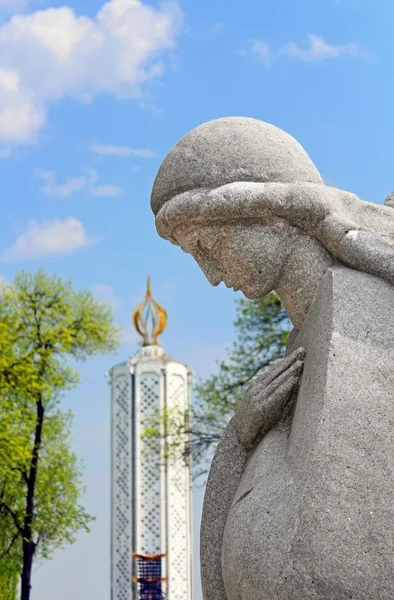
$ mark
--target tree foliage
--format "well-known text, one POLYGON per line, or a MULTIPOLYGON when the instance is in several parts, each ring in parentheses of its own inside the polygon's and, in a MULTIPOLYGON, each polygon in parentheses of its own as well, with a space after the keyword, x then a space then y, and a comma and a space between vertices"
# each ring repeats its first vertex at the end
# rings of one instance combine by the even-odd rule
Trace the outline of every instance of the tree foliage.
POLYGON ((206 379, 198 381, 195 386, 191 414, 187 415, 179 408, 163 414, 154 413, 145 421, 144 437, 151 438, 162 436, 162 430, 166 431, 167 447, 166 458, 176 460, 181 452, 185 460, 192 458, 197 476, 206 472, 208 462, 227 423, 238 408, 247 387, 259 372, 283 357, 290 328, 290 321, 276 294, 272 293, 262 299, 255 301, 240 299, 236 301, 235 340, 227 358, 219 362, 217 372, 206 379))
POLYGON ((17 595, 17 588, 20 575, 21 556, 15 544, 11 546, 14 535, 14 527, 11 518, 5 513, 0 513, 0 598, 3 600, 15 600, 17 595))
POLYGON ((16 572, 21 576, 21 599, 29 600, 33 559, 48 559, 55 549, 73 541, 79 529, 88 529, 91 518, 79 503, 83 491, 80 468, 77 458, 70 448, 71 414, 60 411, 60 403, 63 393, 79 384, 79 374, 69 363, 70 359, 82 361, 88 357, 114 351, 119 342, 119 333, 114 326, 112 313, 107 306, 97 302, 90 292, 76 291, 70 281, 64 282, 56 276, 51 277, 41 270, 34 274, 22 273, 17 275, 13 283, 2 288, 0 296, 0 520, 4 518, 4 534, 0 539, 0 579, 16 572))

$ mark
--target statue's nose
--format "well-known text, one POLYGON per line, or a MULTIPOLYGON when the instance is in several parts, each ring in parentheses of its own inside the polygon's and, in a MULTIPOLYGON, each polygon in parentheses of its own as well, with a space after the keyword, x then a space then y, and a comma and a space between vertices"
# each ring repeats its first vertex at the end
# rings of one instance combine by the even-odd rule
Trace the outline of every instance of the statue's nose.
POLYGON ((223 279, 223 275, 221 270, 218 265, 217 265, 211 260, 205 258, 203 259, 199 257, 197 261, 201 269, 209 282, 213 286, 217 286, 221 283, 223 279))

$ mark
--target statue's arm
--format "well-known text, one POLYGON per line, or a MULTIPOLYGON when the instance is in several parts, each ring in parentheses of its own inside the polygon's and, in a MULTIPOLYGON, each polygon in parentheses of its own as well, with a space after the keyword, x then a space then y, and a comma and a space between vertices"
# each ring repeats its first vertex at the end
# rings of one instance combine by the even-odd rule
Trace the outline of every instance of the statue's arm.
POLYGON ((346 221, 334 214, 329 216, 322 224, 320 231, 320 236, 328 250, 344 264, 354 269, 374 275, 387 281, 394 285, 394 248, 375 233, 371 231, 352 226, 346 221))
POLYGON ((239 189, 233 183, 216 190, 225 193, 227 186, 231 185, 231 194, 243 195, 247 189, 251 215, 261 213, 265 218, 278 217, 286 220, 293 226, 318 239, 334 258, 351 268, 374 275, 394 285, 394 222, 391 213, 394 207, 394 193, 386 201, 386 214, 378 212, 381 208, 362 201, 352 193, 314 183, 301 182, 288 184, 267 182, 258 184, 257 183, 238 183, 239 189), (385 231, 390 244, 379 234, 380 230, 385 231))
POLYGON ((351 193, 316 184, 301 183, 284 187, 285 193, 277 196, 275 208, 295 226, 303 229, 320 240, 328 251, 339 261, 349 267, 379 277, 394 285, 394 221, 391 215, 394 203, 390 196, 386 203, 386 213, 378 212, 383 208, 362 201, 351 193), (277 203, 280 196, 281 204, 277 203))
POLYGON ((221 559, 223 536, 228 514, 250 453, 257 443, 282 417, 292 392, 299 379, 305 353, 304 349, 298 349, 277 365, 257 378, 248 388, 239 410, 230 421, 220 439, 210 470, 205 493, 200 533, 201 574, 204 600, 227 600, 222 574, 221 559))

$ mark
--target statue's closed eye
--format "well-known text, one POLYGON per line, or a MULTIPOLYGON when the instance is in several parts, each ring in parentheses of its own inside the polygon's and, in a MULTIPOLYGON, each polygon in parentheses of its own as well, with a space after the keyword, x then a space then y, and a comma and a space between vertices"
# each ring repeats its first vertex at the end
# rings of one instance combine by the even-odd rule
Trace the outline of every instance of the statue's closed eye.
POLYGON ((203 244, 201 243, 200 239, 197 240, 196 245, 196 252, 200 254, 201 256, 206 257, 214 257, 218 250, 220 246, 220 240, 218 236, 216 238, 209 240, 203 244))

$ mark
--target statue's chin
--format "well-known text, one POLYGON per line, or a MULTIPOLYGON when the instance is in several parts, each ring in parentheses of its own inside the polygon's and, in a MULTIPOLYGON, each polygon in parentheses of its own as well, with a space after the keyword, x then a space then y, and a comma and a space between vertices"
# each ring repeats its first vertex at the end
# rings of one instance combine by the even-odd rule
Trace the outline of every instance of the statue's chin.
POLYGON ((270 288, 271 289, 265 288, 256 288, 252 289, 244 286, 239 289, 248 300, 259 300, 263 298, 269 294, 274 289, 270 288))
POLYGON ((266 293, 262 294, 257 292, 258 291, 254 291, 241 290, 243 289, 239 290, 242 292, 246 299, 251 300, 259 300, 265 296, 268 294, 266 293))

